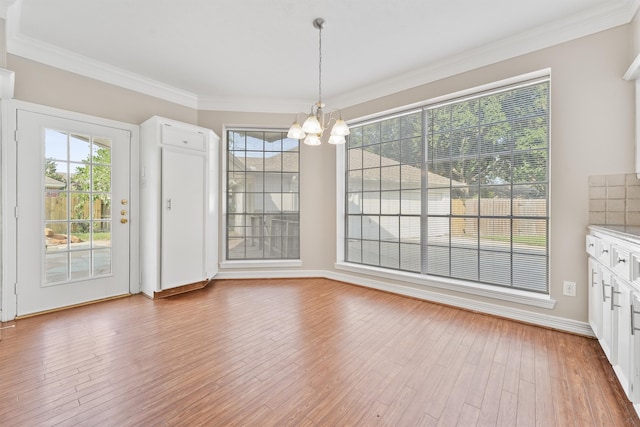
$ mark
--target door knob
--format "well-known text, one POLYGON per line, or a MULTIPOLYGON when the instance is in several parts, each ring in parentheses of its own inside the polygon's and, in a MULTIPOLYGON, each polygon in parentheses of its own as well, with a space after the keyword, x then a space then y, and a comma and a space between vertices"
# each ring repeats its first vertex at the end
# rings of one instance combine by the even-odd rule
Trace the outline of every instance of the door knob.
POLYGON ((120 215, 124 215, 123 216, 127 214, 127 211, 123 209, 120 213, 122 214, 120 215))
POLYGON ((125 218, 121 218, 120 222, 123 224, 126 224, 128 221, 129 220, 125 218))

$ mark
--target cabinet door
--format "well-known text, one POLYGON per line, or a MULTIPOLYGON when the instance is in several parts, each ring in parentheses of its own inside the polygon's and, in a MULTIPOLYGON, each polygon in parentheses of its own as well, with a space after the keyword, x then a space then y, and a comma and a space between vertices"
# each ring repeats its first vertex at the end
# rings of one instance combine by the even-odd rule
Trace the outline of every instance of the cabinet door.
POLYGON ((631 372, 632 372, 630 380, 630 398, 633 403, 640 404, 640 293, 634 291, 631 295, 631 304, 629 316, 631 320, 630 324, 631 332, 631 372))
POLYGON ((590 325, 596 337, 601 338, 602 309, 602 291, 601 289, 602 285, 599 279, 599 265, 597 261, 590 257, 588 261, 589 269, 589 297, 588 316, 590 325))
POLYGON ((206 174, 206 158, 205 153, 189 150, 173 150, 169 148, 162 148, 162 196, 161 275, 161 288, 166 289, 205 280, 204 253, 205 248, 206 174))
POLYGON ((610 301, 614 314, 613 322, 615 354, 616 361, 613 367, 616 374, 628 397, 630 398, 631 392, 632 363, 631 342, 632 337, 631 332, 631 321, 630 317, 631 309, 631 294, 632 290, 629 284, 623 280, 614 276, 612 280, 612 296, 610 301))
POLYGON ((612 365, 616 363, 613 342, 614 338, 613 315, 614 313, 611 306, 612 286, 612 276, 610 271, 605 268, 601 268, 600 280, 601 286, 600 288, 601 294, 599 298, 602 313, 601 334, 598 338, 602 348, 609 361, 612 365))

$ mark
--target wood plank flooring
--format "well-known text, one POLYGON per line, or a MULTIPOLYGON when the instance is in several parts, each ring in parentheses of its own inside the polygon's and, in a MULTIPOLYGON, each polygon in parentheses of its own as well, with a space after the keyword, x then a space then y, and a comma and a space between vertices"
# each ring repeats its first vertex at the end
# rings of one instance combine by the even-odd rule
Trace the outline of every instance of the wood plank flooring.
POLYGON ((139 295, 11 322, 17 327, 3 330, 0 345, 0 426, 104 425, 109 426, 287 426, 640 426, 640 421, 618 386, 612 370, 595 340, 323 279, 290 279, 282 280, 219 280, 202 290, 153 301, 139 295))

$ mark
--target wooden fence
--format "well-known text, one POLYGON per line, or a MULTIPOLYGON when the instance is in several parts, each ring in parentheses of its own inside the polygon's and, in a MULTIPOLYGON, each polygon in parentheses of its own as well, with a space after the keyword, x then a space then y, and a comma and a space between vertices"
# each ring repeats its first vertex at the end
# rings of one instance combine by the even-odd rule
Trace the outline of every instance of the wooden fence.
POLYGON ((91 203, 85 203, 82 207, 83 202, 80 195, 75 194, 71 194, 70 207, 70 216, 67 215, 67 198, 63 197, 59 194, 46 194, 44 200, 45 218, 48 220, 66 220, 70 218, 75 219, 88 220, 92 219, 97 220, 110 218, 110 207, 101 200, 97 199, 93 201, 93 217, 89 216, 91 203))
POLYGON ((451 231, 451 236, 477 236, 479 231, 482 236, 546 236, 547 232, 545 219, 546 213, 546 201, 537 199, 513 199, 513 212, 511 212, 511 199, 483 199, 479 201, 475 199, 470 200, 456 199, 452 201, 452 215, 461 215, 478 216, 478 210, 484 216, 495 216, 504 217, 504 219, 481 219, 478 224, 477 218, 452 218, 451 231), (518 217, 540 217, 540 220, 510 220, 511 215, 518 217))

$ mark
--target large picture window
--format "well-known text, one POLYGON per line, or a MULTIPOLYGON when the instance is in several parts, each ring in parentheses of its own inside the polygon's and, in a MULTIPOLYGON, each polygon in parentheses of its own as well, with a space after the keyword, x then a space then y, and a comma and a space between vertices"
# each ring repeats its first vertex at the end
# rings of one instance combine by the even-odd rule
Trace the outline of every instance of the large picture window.
POLYGON ((441 276, 548 294, 549 168, 549 81, 545 78, 431 105, 364 123, 351 125, 352 132, 348 139, 346 163, 345 261, 435 276, 441 276))
POLYGON ((286 131, 260 130, 227 130, 226 180, 226 260, 299 259, 299 141, 286 138, 286 131))

